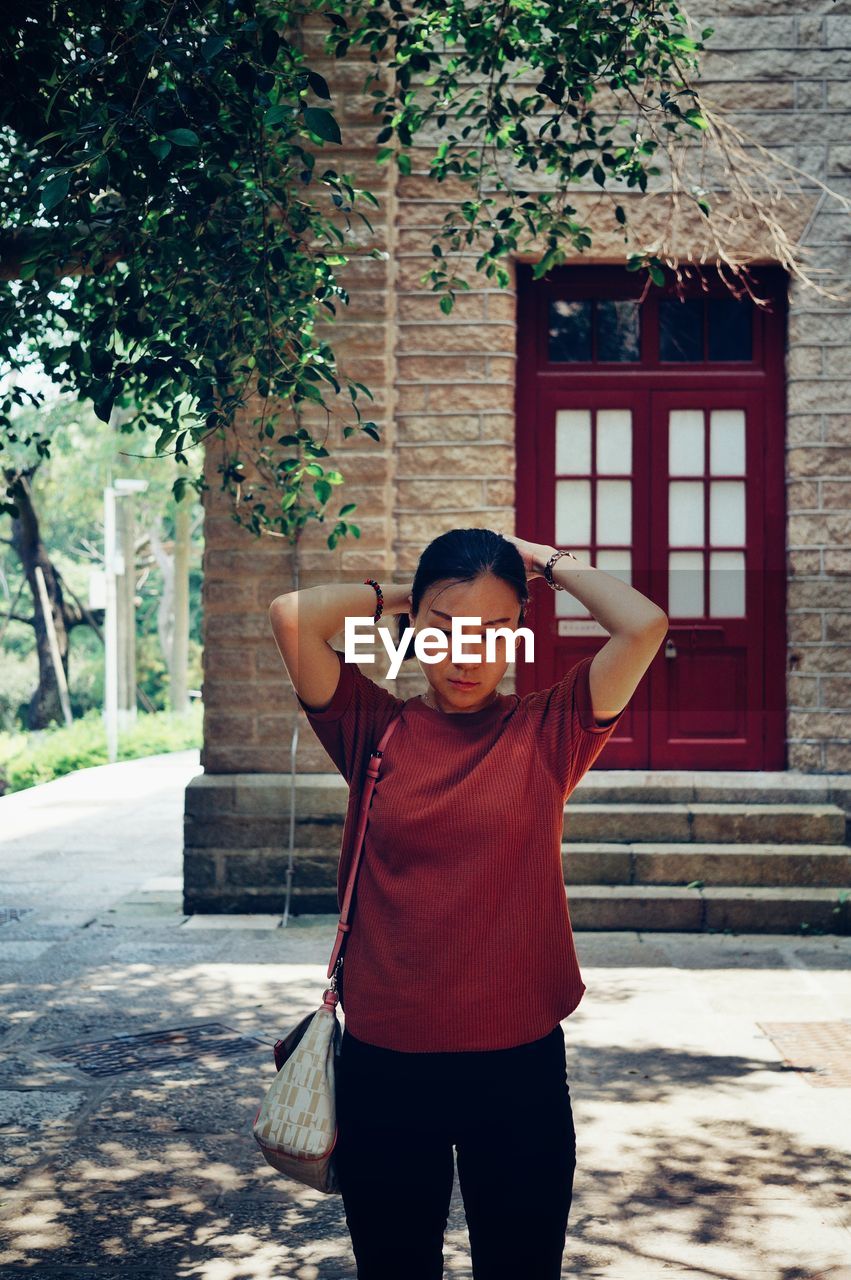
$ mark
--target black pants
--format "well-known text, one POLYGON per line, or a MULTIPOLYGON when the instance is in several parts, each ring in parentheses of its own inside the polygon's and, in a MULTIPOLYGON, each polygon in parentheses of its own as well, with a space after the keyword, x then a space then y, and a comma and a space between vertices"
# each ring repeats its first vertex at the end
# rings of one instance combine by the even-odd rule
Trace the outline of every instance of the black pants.
POLYGON ((559 1280, 577 1156, 562 1029, 559 1024, 549 1034, 533 1042, 506 1049, 471 1052, 402 1053, 367 1044, 344 1030, 336 1080, 338 1138, 335 1159, 359 1280, 439 1280, 443 1275, 443 1242, 454 1178, 453 1145, 469 1234, 474 1280, 559 1280))

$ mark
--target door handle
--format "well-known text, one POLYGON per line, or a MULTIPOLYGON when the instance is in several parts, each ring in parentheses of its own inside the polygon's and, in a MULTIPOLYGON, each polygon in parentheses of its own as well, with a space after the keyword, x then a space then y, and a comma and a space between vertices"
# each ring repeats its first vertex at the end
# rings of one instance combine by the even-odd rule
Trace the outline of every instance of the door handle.
POLYGON ((687 643, 687 647, 693 650, 697 647, 697 642, 701 639, 711 640, 723 636, 725 632, 724 626, 715 624, 678 625, 669 626, 665 647, 664 655, 666 659, 672 659, 677 657, 677 645, 674 635, 680 636, 682 642, 687 643))

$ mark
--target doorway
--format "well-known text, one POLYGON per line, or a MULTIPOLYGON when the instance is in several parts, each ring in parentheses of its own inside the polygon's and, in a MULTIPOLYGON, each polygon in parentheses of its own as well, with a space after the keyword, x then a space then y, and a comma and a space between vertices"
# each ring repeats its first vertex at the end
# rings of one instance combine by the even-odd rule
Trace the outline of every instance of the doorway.
MULTIPOLYGON (((528 265, 518 266, 517 529, 524 538, 574 550, 594 565, 629 582, 666 610, 670 630, 607 748, 608 767, 674 769, 785 769, 785 410, 783 368, 787 281, 780 268, 752 268, 755 291, 768 305, 735 298, 713 274, 695 282, 682 302, 668 286, 653 286, 640 304, 643 281, 622 267, 565 267, 536 282, 528 265)), ((536 592, 536 662, 517 666, 517 689, 521 694, 551 684, 578 659, 597 650, 607 633, 569 592, 536 592)))

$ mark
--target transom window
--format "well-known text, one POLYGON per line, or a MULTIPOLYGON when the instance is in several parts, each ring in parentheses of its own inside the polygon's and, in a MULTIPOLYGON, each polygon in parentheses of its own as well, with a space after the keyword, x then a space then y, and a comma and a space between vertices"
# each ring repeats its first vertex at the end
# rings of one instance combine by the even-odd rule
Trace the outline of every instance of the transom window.
POLYGON ((637 364, 655 348, 659 364, 710 364, 716 362, 753 362, 754 306, 748 295, 740 299, 727 295, 693 297, 681 300, 675 296, 658 296, 651 307, 629 298, 549 298, 546 361, 551 364, 637 364))
POLYGON ((690 298, 681 301, 675 297, 661 298, 659 305, 659 344, 660 360, 665 362, 748 361, 752 360, 752 319, 753 305, 749 297, 741 300, 730 297, 690 298))
POLYGON ((640 360, 640 318, 638 301, 630 299, 593 299, 563 300, 555 299, 550 302, 549 321, 549 361, 554 362, 597 361, 620 362, 640 360))

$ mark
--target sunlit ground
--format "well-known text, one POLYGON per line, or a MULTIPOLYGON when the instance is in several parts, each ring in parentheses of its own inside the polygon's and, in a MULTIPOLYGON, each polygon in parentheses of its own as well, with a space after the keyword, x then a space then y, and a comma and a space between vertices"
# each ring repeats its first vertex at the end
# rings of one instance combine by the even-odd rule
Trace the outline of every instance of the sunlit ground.
MULTIPOLYGON (((196 763, 129 764, 90 771, 76 791, 67 778, 0 806, 2 905, 31 908, 0 927, 0 1278, 267 1280, 337 1280, 356 1276, 342 1202, 285 1179, 264 1163, 250 1125, 273 1074, 272 1042, 320 1002, 337 919, 329 916, 295 917, 284 931, 274 918, 226 921, 183 916, 179 886, 182 795, 196 763), (217 1021, 256 1041, 238 1056, 216 1054, 99 1077, 88 1075, 50 1052, 63 1045, 217 1021)), ((613 1280, 851 1280, 851 1080, 826 1072, 831 1034, 838 1046, 851 1025, 851 938, 621 933, 577 933, 577 947, 587 990, 580 1007, 563 1024, 577 1140, 578 1163, 562 1275, 613 1280), (817 1023, 824 1034, 807 1067, 790 1065, 771 1036, 772 1026, 817 1023)), ((447 1276, 470 1278, 469 1241, 456 1177, 444 1250, 447 1276)), ((797 1040, 807 1050, 806 1025, 797 1040)))

